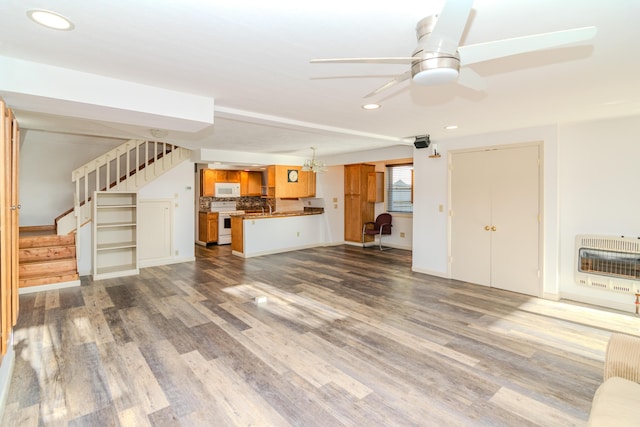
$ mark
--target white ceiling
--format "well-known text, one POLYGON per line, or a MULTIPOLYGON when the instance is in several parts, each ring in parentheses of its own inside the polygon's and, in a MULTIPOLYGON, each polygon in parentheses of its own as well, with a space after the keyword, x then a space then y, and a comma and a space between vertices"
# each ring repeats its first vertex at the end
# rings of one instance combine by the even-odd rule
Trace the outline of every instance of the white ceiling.
MULTIPOLYGON (((311 58, 382 56, 409 56, 416 44, 414 28, 419 19, 440 12, 445 0, 377 2, 369 0, 325 1, 261 0, 113 0, 100 2, 81 0, 7 0, 0 2, 0 57, 29 61, 215 99, 215 122, 198 132, 170 131, 165 140, 188 147, 306 156, 314 145, 319 157, 398 144, 406 137, 430 133, 432 141, 445 143, 448 138, 519 128, 636 114, 640 114, 639 52, 640 28, 640 0, 476 0, 461 45, 465 45, 552 31, 595 25, 599 30, 594 40, 575 46, 521 55, 470 66, 487 81, 487 91, 479 92, 454 84, 437 87, 421 87, 407 81, 372 99, 383 104, 379 111, 364 111, 363 96, 409 68, 405 65, 345 64, 309 64, 311 58), (26 10, 34 8, 50 9, 73 20, 75 31, 65 32, 46 29, 27 19, 26 10), (460 126, 455 132, 442 129, 451 123, 460 126)), ((122 123, 73 117, 47 97, 46 110, 33 99, 8 90, 0 80, 0 95, 15 109, 22 128, 64 133, 123 138, 149 138, 149 123, 122 123)), ((161 119, 153 125, 163 128, 161 119)), ((36 76, 47 82, 48 75, 36 76)))

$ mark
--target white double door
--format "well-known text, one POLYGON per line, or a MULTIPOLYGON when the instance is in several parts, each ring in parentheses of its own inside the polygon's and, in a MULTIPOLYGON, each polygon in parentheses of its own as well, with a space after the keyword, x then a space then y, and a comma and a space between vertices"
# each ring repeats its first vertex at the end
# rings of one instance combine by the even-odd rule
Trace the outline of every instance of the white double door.
POLYGON ((541 295, 539 258, 540 238, 540 178, 539 147, 535 145, 482 151, 453 153, 451 167, 451 272, 454 279, 536 296, 541 295))

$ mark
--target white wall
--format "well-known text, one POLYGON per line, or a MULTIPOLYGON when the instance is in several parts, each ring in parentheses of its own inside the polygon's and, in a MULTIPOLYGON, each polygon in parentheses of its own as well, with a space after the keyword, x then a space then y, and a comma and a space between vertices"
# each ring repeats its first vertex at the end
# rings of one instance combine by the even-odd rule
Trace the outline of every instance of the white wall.
POLYGON ((450 233, 449 212, 449 172, 448 165, 450 151, 474 148, 543 141, 544 160, 543 205, 544 240, 543 263, 546 267, 544 271, 544 293, 551 297, 557 293, 555 276, 557 272, 557 245, 554 241, 557 234, 557 183, 555 179, 557 159, 557 132, 555 126, 521 129, 513 131, 459 138, 454 138, 438 142, 438 149, 442 157, 430 159, 431 149, 416 149, 413 161, 414 168, 413 245, 413 270, 442 277, 450 277, 449 260, 449 243, 450 233))
POLYGON ((73 195, 75 188, 71 180, 71 172, 85 163, 117 146, 124 141, 119 140, 71 135, 54 134, 31 130, 22 131, 23 140, 20 149, 19 180, 19 196, 22 207, 20 213, 20 226, 39 225, 52 225, 56 217, 69 209, 73 207, 73 195))
MULTIPOLYGON (((174 202, 173 213, 173 253, 171 259, 168 263, 191 261, 195 259, 193 233, 194 225, 194 185, 193 162, 185 161, 138 190, 138 200, 170 199, 174 202)), ((81 276, 92 274, 92 224, 91 222, 81 228, 81 232, 78 235, 80 250, 78 254, 78 271, 81 276)), ((139 221, 144 221, 144 218, 139 218, 139 221)), ((145 236, 139 236, 140 240, 145 236)))
POLYGON ((574 283, 573 274, 575 267, 575 235, 580 234, 594 234, 610 236, 624 236, 636 238, 640 236, 640 146, 638 139, 640 133, 640 116, 565 125, 559 128, 559 150, 560 176, 559 184, 560 216, 560 257, 559 282, 561 293, 565 297, 582 301, 630 311, 635 310, 633 295, 621 294, 578 286, 574 283))
POLYGON ((526 129, 447 140, 437 143, 443 157, 436 159, 428 158, 427 150, 415 150, 415 162, 413 270, 443 277, 450 277, 448 261, 450 228, 448 212, 449 208, 449 191, 448 164, 450 151, 462 149, 539 141, 543 141, 543 295, 549 298, 566 298, 629 311, 634 311, 633 296, 581 287, 574 284, 573 271, 575 267, 574 241, 577 233, 636 236, 640 235, 639 225, 640 199, 638 191, 640 172, 637 162, 640 157, 640 145, 636 140, 640 130, 640 116, 633 117, 526 129), (437 210, 441 203, 445 212, 437 210))
POLYGON ((174 202, 173 211, 173 262, 189 261, 194 259, 194 236, 193 231, 195 227, 195 206, 194 201, 196 197, 194 177, 194 163, 185 161, 138 190, 138 200, 170 199, 174 202))
POLYGON ((485 147, 543 141, 543 216, 544 237, 543 248, 544 294, 550 297, 557 295, 556 281, 557 271, 557 249, 558 245, 557 226, 558 219, 557 208, 557 129, 553 126, 549 126, 459 138, 438 142, 438 149, 443 157, 437 158, 428 158, 432 151, 428 149, 415 150, 414 161, 414 209, 413 270, 443 277, 450 277, 448 258, 449 254, 450 220, 448 213, 450 204, 448 164, 450 151, 481 147, 485 147), (438 208, 443 205, 442 213, 438 208))
POLYGON ((269 254, 313 247, 323 244, 324 240, 324 234, 322 225, 324 221, 323 215, 307 215, 284 217, 245 219, 242 224, 244 229, 243 234, 244 239, 243 254, 245 258, 269 254))
MULTIPOLYGON (((328 243, 333 244, 344 243, 344 164, 368 163, 376 165, 376 171, 384 171, 386 162, 401 159, 412 158, 414 148, 406 146, 396 146, 375 150, 369 150, 364 152, 348 153, 327 158, 327 161, 337 166, 330 166, 327 172, 317 174, 316 183, 317 197, 325 198, 325 216, 328 222, 327 226, 330 233, 328 243), (334 197, 338 202, 333 202, 334 197)), ((411 215, 393 215, 393 234, 384 238, 385 245, 406 249, 411 249, 412 239, 413 219, 411 215), (400 232, 405 232, 405 238, 400 238, 400 232)), ((375 203, 375 216, 385 211, 385 203, 375 203)))
POLYGON ((316 173, 316 197, 324 199, 325 203, 325 234, 327 244, 339 244, 344 242, 344 166, 330 166, 326 172, 316 173))

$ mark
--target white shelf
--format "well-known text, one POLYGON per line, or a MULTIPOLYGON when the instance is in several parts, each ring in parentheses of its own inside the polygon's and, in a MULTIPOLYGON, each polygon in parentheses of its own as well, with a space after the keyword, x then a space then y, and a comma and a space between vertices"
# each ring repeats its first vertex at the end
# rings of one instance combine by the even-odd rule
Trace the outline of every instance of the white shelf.
POLYGON ((94 280, 138 274, 137 231, 137 196, 135 192, 94 192, 94 200, 93 226, 94 235, 94 241, 93 256, 94 272, 93 276, 94 280))
POLYGON ((97 206, 97 209, 100 211, 117 210, 125 208, 126 209, 135 209, 136 207, 137 206, 125 205, 114 205, 112 206, 97 206))
POLYGON ((125 221, 127 222, 120 222, 100 223, 96 224, 97 229, 98 228, 107 228, 126 227, 135 227, 137 224, 135 222, 129 221, 125 221))
POLYGON ((96 246, 96 250, 99 251, 103 251, 114 250, 124 248, 135 248, 136 246, 136 242, 132 241, 128 241, 130 242, 121 242, 111 243, 97 244, 96 246))

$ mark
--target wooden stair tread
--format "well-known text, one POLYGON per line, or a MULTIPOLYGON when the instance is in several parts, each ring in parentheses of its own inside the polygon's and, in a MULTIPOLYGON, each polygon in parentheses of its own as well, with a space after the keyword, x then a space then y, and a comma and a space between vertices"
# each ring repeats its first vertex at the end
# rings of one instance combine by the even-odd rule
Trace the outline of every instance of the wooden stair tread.
POLYGON ((58 259, 76 258, 76 250, 75 246, 58 246, 36 247, 25 248, 19 249, 18 255, 20 263, 25 263, 37 261, 42 261, 58 259))
POLYGON ((50 284, 69 282, 79 280, 79 273, 69 272, 56 275, 50 275, 41 277, 37 277, 19 278, 19 286, 20 288, 50 284))
POLYGON ((70 271, 77 272, 76 259, 63 259, 61 260, 54 260, 43 262, 32 262, 19 264, 19 278, 26 277, 46 275, 48 274, 55 275, 70 271))
POLYGON ((75 245, 75 235, 71 234, 72 235, 57 236, 59 235, 33 236, 19 237, 19 249, 34 247, 53 246, 71 245, 75 245))
POLYGON ((39 225, 37 226, 23 226, 19 227, 19 237, 28 236, 56 235, 56 225, 39 225))
POLYGON ((55 229, 47 226, 22 227, 19 242, 19 248, 18 252, 19 264, 18 269, 19 287, 26 287, 74 281, 78 280, 75 238, 75 234, 64 235, 60 236, 55 233, 55 229))

